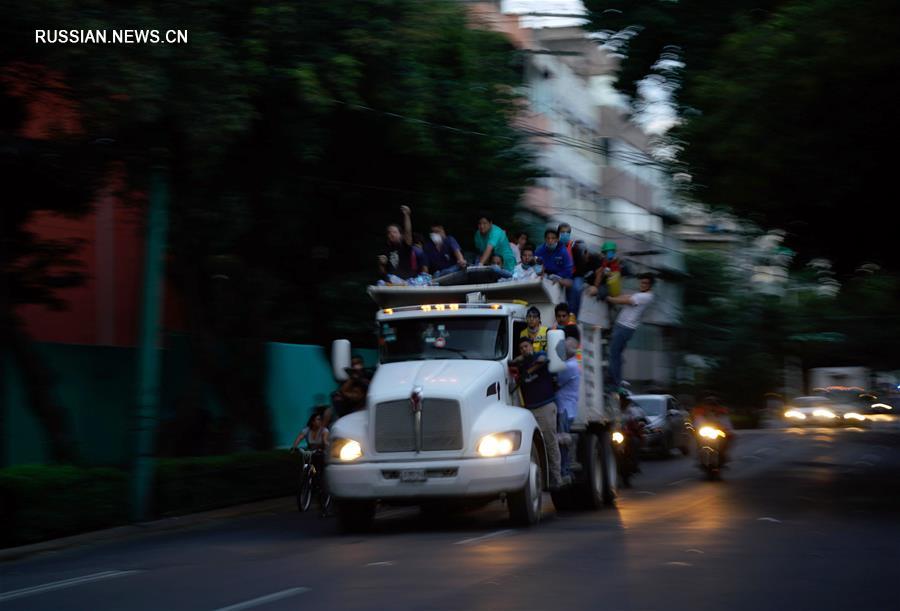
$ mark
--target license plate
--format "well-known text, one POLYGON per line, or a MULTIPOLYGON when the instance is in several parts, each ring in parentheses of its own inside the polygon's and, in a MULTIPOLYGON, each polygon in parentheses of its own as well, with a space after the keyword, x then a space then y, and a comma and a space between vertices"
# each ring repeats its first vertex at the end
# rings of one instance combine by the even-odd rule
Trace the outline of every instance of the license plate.
POLYGON ((424 469, 417 469, 415 470, 402 470, 400 474, 400 480, 403 482, 423 482, 427 480, 424 469))

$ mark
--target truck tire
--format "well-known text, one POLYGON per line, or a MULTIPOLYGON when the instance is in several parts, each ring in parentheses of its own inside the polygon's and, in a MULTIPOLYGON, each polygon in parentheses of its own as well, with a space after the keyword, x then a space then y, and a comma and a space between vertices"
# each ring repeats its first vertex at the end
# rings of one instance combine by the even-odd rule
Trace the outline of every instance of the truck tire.
POLYGON ((337 505, 338 522, 341 531, 348 533, 359 533, 368 531, 371 527, 374 518, 376 501, 359 501, 341 500, 337 505))
POLYGON ((583 463, 585 470, 585 479, 582 490, 582 498, 584 506, 588 509, 598 509, 605 505, 610 505, 614 504, 617 492, 617 463, 608 430, 603 428, 599 433, 590 434, 585 436, 583 455, 583 463))
POLYGON ((511 523, 519 526, 530 526, 538 523, 541 517, 543 490, 543 480, 542 457, 537 445, 533 443, 531 451, 529 471, 526 481, 521 490, 509 494, 507 499, 511 523))

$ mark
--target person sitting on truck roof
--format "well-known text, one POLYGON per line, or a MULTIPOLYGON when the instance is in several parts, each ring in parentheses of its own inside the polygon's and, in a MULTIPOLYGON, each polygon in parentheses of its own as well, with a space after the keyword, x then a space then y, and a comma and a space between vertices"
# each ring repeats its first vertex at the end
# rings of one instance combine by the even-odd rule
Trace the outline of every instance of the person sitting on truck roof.
POLYGON ((540 274, 541 269, 534 256, 534 246, 530 244, 526 244, 520 249, 521 261, 514 269, 512 278, 515 280, 526 280, 538 278, 540 274))
POLYGON ((429 238, 424 243, 424 250, 428 271, 436 278, 465 269, 467 264, 460 247, 454 237, 447 234, 442 224, 434 223, 430 226, 429 238))
POLYGON ((514 234, 514 238, 510 243, 510 247, 514 255, 516 264, 521 263, 521 250, 528 242, 528 237, 526 233, 522 231, 520 231, 514 234))
POLYGON ((378 256, 378 264, 380 275, 379 283, 404 284, 418 273, 418 263, 414 254, 412 243, 411 209, 405 205, 400 208, 404 218, 403 229, 397 224, 389 224, 386 229, 387 249, 386 253, 378 256))
POLYGON ((545 352, 535 352, 529 338, 524 337, 519 340, 520 355, 511 363, 518 368, 520 377, 519 390, 521 398, 521 405, 532 412, 544 437, 549 467, 550 488, 556 489, 561 485, 560 452, 557 440, 557 406, 553 379, 548 367, 548 360, 545 352))
POLYGON ((571 287, 573 283, 572 279, 573 267, 572 258, 564 247, 559 245, 559 234, 555 229, 549 228, 545 231, 545 243, 540 246, 535 253, 536 257, 542 260, 544 273, 547 278, 565 287, 571 287))
POLYGON ((492 217, 489 213, 480 213, 477 218, 478 228, 474 236, 475 249, 479 252, 478 259, 478 265, 488 265, 493 254, 499 254, 503 261, 502 269, 512 272, 515 266, 515 258, 504 230, 498 226, 493 224, 492 217))
POLYGON ((520 338, 527 338, 531 340, 533 344, 533 348, 535 352, 546 352, 548 328, 541 325, 541 317, 539 309, 533 306, 527 310, 526 317, 526 322, 527 326, 520 334, 520 338))
POLYGON ((497 273, 501 280, 507 280, 513 278, 513 273, 503 268, 503 261, 501 256, 497 254, 492 254, 490 262, 491 266, 497 273))

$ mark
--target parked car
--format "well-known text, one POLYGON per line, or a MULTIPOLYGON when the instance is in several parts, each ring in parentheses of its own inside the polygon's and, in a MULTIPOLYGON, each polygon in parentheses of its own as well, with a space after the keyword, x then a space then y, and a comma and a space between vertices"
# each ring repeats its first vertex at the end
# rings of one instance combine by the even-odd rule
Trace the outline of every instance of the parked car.
POLYGON ((689 416, 672 395, 652 394, 631 396, 631 400, 638 404, 648 417, 648 423, 644 432, 643 449, 658 452, 663 455, 669 455, 672 448, 677 448, 685 455, 689 454, 692 441, 692 437, 688 428, 689 416))

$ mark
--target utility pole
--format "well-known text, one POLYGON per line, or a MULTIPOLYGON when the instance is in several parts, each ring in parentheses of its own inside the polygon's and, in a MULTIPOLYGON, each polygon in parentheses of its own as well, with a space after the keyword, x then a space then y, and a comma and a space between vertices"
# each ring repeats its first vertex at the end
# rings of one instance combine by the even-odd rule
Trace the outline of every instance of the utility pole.
POLYGON ((156 437, 159 417, 159 397, 161 354, 160 339, 161 318, 164 284, 164 259, 167 227, 168 179, 164 165, 157 165, 152 169, 149 204, 146 225, 143 287, 138 352, 135 461, 132 476, 132 517, 136 522, 148 519, 155 472, 156 437))

